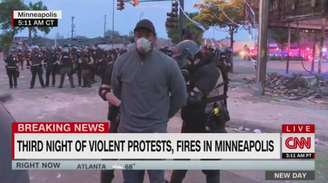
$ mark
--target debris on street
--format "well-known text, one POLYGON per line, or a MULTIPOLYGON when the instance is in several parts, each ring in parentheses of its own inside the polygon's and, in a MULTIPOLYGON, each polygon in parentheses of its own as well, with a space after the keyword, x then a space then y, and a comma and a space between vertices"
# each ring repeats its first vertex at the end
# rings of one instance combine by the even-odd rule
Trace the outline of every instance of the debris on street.
POLYGON ((299 100, 305 98, 319 98, 328 97, 328 81, 320 80, 315 76, 304 76, 301 74, 294 74, 291 76, 286 76, 275 73, 271 73, 273 74, 268 74, 266 82, 266 94, 275 97, 282 97, 286 98, 290 100, 299 100))

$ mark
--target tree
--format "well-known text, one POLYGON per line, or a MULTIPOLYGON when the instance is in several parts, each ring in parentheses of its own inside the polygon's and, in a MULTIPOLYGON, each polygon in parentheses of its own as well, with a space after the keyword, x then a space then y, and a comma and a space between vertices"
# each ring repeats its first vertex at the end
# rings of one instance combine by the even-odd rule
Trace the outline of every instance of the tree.
POLYGON ((0 4, 0 29, 6 32, 12 30, 11 23, 12 12, 15 10, 23 10, 27 8, 23 1, 19 0, 3 0, 0 4))
MULTIPOLYGON (((28 27, 29 35, 29 42, 31 42, 32 38, 32 32, 35 38, 35 35, 36 37, 37 31, 45 32, 43 33, 48 34, 50 31, 50 27, 28 27)), ((30 2, 28 6, 28 9, 31 10, 45 10, 49 9, 41 2, 43 1, 39 1, 35 3, 30 2)))
POLYGON ((230 46, 233 50, 234 42, 234 35, 239 29, 240 25, 245 24, 244 7, 244 0, 232 0, 228 1, 220 0, 204 0, 200 3, 194 5, 200 10, 199 14, 194 18, 199 21, 203 24, 209 27, 212 26, 216 26, 227 29, 229 33, 230 37, 230 46))
POLYGON ((0 28, 2 32, 0 36, 0 46, 4 51, 6 53, 10 47, 13 39, 15 35, 16 34, 24 28, 11 27, 11 18, 13 10, 23 10, 27 8, 25 4, 20 0, 3 0, 0 4, 0 28))
MULTIPOLYGON (((193 34, 194 38, 194 42, 195 41, 200 44, 202 41, 203 34, 203 30, 202 30, 189 20, 185 19, 184 29, 189 31, 193 34)), ((174 44, 180 41, 180 37, 178 29, 166 28, 168 36, 174 44)), ((193 18, 197 16, 199 14, 197 13, 187 13, 187 15, 191 18, 193 18)))
POLYGON ((11 46, 11 45, 14 35, 13 36, 14 32, 12 31, 7 31, 9 32, 5 32, 0 35, 0 49, 4 50, 5 55, 6 55, 8 50, 11 46))
MULTIPOLYGON (((216 26, 227 29, 229 33, 230 37, 230 47, 233 52, 234 46, 234 35, 238 30, 240 26, 246 22, 244 14, 245 10, 244 1, 242 0, 232 0, 228 1, 222 0, 204 0, 200 3, 194 5, 200 10, 199 14, 194 18, 199 21, 206 26, 210 27, 211 26, 216 26)), ((233 65, 231 70, 233 73, 233 65)))

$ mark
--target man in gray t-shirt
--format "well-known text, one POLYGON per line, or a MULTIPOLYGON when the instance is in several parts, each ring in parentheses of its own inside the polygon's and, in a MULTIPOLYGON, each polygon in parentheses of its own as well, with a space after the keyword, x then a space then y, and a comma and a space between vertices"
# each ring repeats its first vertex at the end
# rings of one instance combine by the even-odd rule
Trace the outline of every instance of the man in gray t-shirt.
MULTIPOLYGON (((135 40, 135 46, 126 53, 119 57, 114 66, 111 81, 113 91, 115 96, 121 100, 120 109, 120 123, 118 129, 118 133, 165 133, 167 129, 167 121, 186 103, 187 93, 184 79, 175 61, 158 50, 153 46, 156 40, 156 35, 154 25, 148 20, 141 20, 136 26, 134 30, 135 40)), ((123 171, 125 183, 143 183, 144 171, 123 171)), ((164 171, 148 171, 151 183, 164 183, 164 171)))

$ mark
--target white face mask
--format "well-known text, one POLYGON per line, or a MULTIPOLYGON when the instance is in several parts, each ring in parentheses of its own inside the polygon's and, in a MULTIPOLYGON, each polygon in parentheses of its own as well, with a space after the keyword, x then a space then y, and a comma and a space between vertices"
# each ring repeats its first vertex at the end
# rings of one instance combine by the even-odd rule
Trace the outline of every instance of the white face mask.
POLYGON ((136 40, 136 49, 137 49, 139 53, 144 54, 149 53, 152 49, 152 45, 151 41, 150 41, 147 39, 143 37, 136 40))

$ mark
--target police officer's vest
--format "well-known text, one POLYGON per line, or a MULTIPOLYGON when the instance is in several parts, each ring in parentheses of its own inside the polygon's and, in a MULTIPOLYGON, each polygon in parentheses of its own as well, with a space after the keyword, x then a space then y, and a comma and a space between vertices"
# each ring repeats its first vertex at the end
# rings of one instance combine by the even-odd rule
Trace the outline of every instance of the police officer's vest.
POLYGON ((65 52, 62 56, 62 64, 65 66, 69 66, 73 63, 72 62, 68 54, 66 53, 65 52))
MULTIPOLYGON (((229 113, 227 107, 227 96, 229 80, 228 77, 228 73, 225 68, 221 65, 217 64, 218 76, 218 78, 215 87, 206 95, 202 97, 202 102, 206 105, 205 112, 207 113, 211 113, 213 109, 213 106, 217 106, 220 108, 222 117, 224 118, 223 121, 229 121, 230 119, 229 113)), ((194 69, 196 70, 208 64, 209 63, 204 63, 206 64, 200 64, 194 69)), ((195 87, 192 80, 193 80, 191 76, 191 81, 190 81, 192 89, 194 87, 195 87)))
POLYGON ((39 54, 32 53, 32 65, 33 67, 40 66, 42 61, 41 55, 39 54))
POLYGON ((6 68, 9 69, 17 69, 17 64, 16 66, 17 62, 15 59, 16 58, 11 57, 6 59, 8 60, 6 61, 7 63, 6 68))

